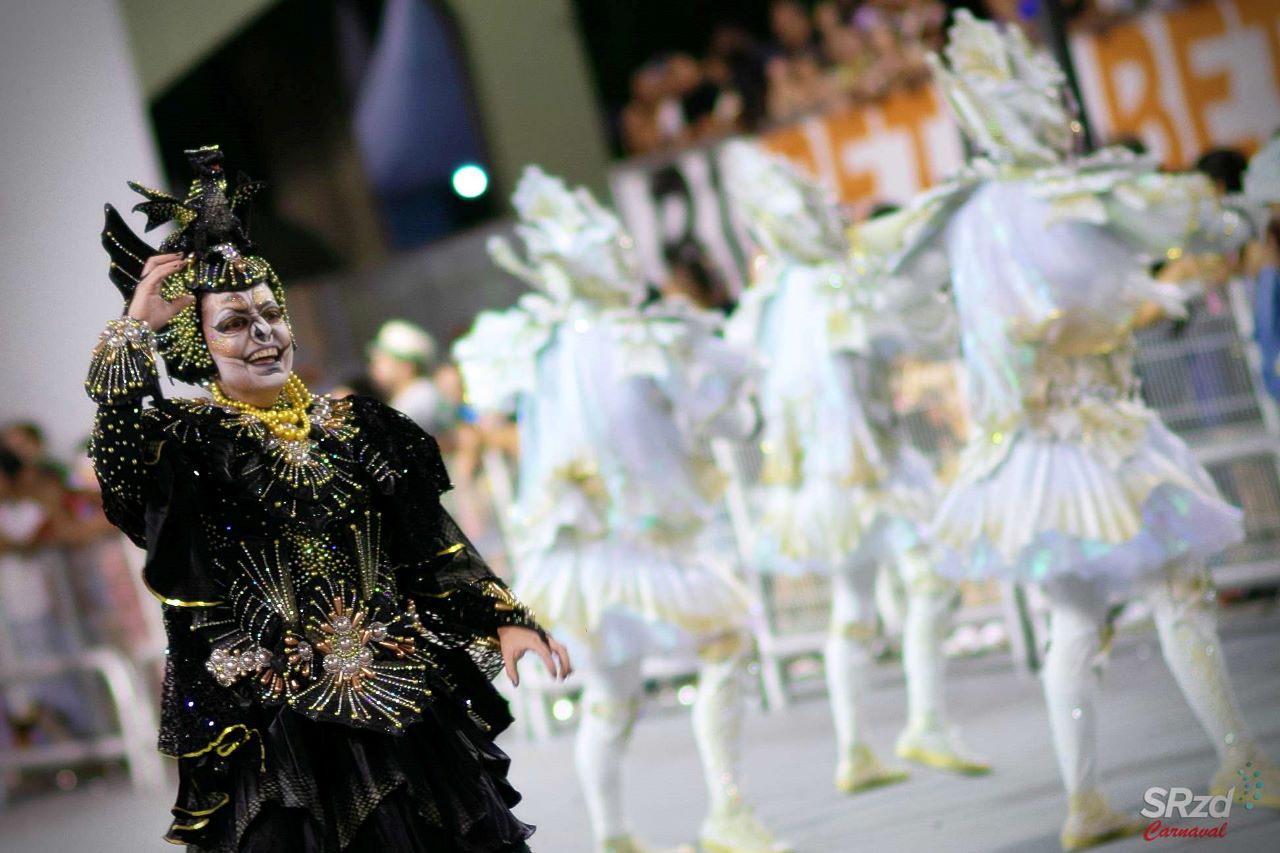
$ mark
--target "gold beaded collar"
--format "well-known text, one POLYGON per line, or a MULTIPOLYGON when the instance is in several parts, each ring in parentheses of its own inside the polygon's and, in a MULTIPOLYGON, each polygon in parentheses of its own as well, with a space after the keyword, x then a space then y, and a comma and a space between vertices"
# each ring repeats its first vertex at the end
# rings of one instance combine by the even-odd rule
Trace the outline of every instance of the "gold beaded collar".
POLYGON ((227 397, 216 382, 211 384, 211 392, 216 403, 259 420, 281 442, 302 442, 308 437, 311 427, 308 411, 315 398, 296 374, 291 373, 283 388, 279 401, 271 408, 261 408, 227 397))

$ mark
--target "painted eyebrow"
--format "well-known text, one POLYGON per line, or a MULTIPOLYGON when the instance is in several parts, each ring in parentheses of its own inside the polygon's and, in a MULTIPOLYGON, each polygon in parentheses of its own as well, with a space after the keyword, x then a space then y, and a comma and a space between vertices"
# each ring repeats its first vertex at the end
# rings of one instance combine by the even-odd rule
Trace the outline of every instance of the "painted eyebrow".
POLYGON ((243 296, 237 293, 228 294, 220 307, 224 309, 230 308, 234 309, 243 310, 249 308, 249 302, 243 296))

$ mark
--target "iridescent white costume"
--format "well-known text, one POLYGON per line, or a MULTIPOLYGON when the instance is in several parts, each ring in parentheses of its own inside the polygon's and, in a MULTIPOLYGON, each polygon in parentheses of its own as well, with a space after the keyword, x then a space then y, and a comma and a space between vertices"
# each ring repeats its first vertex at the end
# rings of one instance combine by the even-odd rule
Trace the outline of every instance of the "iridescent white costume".
POLYGON ((1223 761, 1213 785, 1225 791, 1247 760, 1263 761, 1249 737, 1219 658, 1212 597, 1202 559, 1243 538, 1240 511, 1224 502, 1204 468, 1141 400, 1132 373, 1133 326, 1140 309, 1155 303, 1172 315, 1181 310, 1177 292, 1148 276, 1151 260, 1199 245, 1224 244, 1246 230, 1241 218, 1219 207, 1202 176, 1160 174, 1153 163, 1113 148, 1079 160, 1072 155, 1074 121, 1062 105, 1063 74, 1051 60, 1033 51, 1016 29, 1006 32, 959 12, 944 62, 933 56, 935 74, 962 128, 985 153, 951 182, 922 196, 909 210, 861 228, 860 243, 870 256, 889 256, 887 268, 928 289, 950 283, 960 320, 974 434, 935 519, 934 534, 966 555, 969 575, 1042 583, 1052 609, 1044 685, 1054 740, 1071 809, 1061 837, 1065 848, 1085 847, 1142 826, 1107 807, 1098 790, 1095 707, 1096 663, 1105 652, 1110 604, 1141 595, 1152 608, 1167 663, 1223 761))
POLYGON ((700 839, 707 849, 761 853, 786 849, 765 831, 741 802, 736 788, 742 664, 748 649, 749 598, 719 554, 707 547, 703 535, 719 495, 720 478, 702 448, 709 434, 746 435, 755 428, 757 416, 748 392, 749 364, 718 339, 714 317, 677 304, 640 308, 646 289, 618 220, 582 190, 574 192, 532 166, 525 172, 514 196, 527 261, 500 239, 489 244, 495 261, 539 290, 506 312, 481 314, 472 332, 454 347, 473 404, 482 409, 516 408, 522 449, 514 513, 516 590, 547 626, 568 637, 585 682, 576 762, 599 850, 642 850, 627 829, 621 801, 620 764, 642 698, 641 662, 652 649, 687 642, 698 647, 702 668, 692 716, 712 805, 700 839))
POLYGON ((863 717, 876 623, 875 582, 881 563, 901 573, 910 593, 904 636, 904 661, 908 682, 908 725, 898 742, 898 754, 941 768, 973 773, 990 769, 980 760, 967 755, 947 726, 942 705, 942 645, 956 589, 933 569, 936 555, 920 534, 936 507, 937 485, 928 461, 898 440, 892 409, 889 350, 947 341, 953 309, 930 295, 910 305, 890 303, 892 290, 876 284, 853 265, 845 229, 833 198, 785 161, 741 141, 725 147, 727 183, 737 211, 763 253, 755 263, 753 281, 728 327, 730 340, 756 352, 762 374, 760 396, 765 421, 756 562, 763 571, 812 571, 831 576, 832 618, 824 659, 837 740, 837 788, 850 792, 906 778, 880 764, 865 739, 863 717))

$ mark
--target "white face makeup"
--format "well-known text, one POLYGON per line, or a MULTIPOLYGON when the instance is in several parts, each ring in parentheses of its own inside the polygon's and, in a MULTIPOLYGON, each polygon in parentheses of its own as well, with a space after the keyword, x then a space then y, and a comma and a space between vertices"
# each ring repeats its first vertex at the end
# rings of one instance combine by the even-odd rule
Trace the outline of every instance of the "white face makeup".
POLYGON ((283 311, 267 285, 258 285, 249 290, 203 295, 201 305, 202 327, 206 342, 218 372, 218 383, 226 397, 261 407, 272 406, 290 374, 293 361, 293 347, 290 331, 285 321, 283 311))

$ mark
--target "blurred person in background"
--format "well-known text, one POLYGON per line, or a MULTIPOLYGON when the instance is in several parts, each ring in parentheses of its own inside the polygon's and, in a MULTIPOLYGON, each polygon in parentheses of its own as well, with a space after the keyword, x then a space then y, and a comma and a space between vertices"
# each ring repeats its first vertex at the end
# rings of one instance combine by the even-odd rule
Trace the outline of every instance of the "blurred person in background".
POLYGON ((46 460, 46 448, 43 430, 36 423, 23 421, 7 424, 0 433, 0 444, 20 459, 25 465, 36 465, 46 460))
POLYGON ((685 143, 687 136, 680 100, 672 95, 670 77, 664 60, 652 60, 635 71, 631 79, 632 98, 622 111, 620 118, 620 130, 624 150, 628 155, 635 156, 673 149, 685 143))
POLYGON ((907 773, 883 764, 875 752, 867 721, 877 630, 877 593, 882 572, 910 591, 903 636, 903 661, 907 687, 907 719, 894 747, 899 757, 962 774, 988 773, 990 766, 966 747, 953 726, 944 701, 945 641, 958 585, 942 575, 943 553, 928 536, 928 525, 941 493, 930 463, 903 439, 893 401, 894 359, 909 352, 924 357, 948 350, 955 340, 950 308, 929 295, 896 302, 883 282, 862 274, 851 255, 845 222, 831 193, 788 161, 746 141, 728 143, 723 158, 730 197, 762 258, 752 265, 752 280, 726 329, 727 341, 755 357, 762 414, 762 468, 756 495, 758 530, 754 533, 755 570, 774 576, 816 576, 829 581, 829 631, 822 651, 829 704, 835 730, 835 787, 848 795, 906 780, 907 773))
POLYGON ((58 540, 63 548, 78 603, 78 611, 87 643, 111 646, 136 659, 152 654, 163 647, 163 630, 158 620, 150 621, 143 609, 151 600, 139 580, 133 576, 138 560, 130 560, 125 548, 135 549, 107 519, 103 510, 100 485, 93 469, 85 440, 68 476, 67 487, 69 517, 58 540))
POLYGON ((865 100, 875 97, 879 90, 878 82, 881 77, 876 68, 876 55, 860 29, 853 25, 849 15, 845 15, 836 3, 822 3, 815 10, 815 22, 822 41, 823 52, 831 60, 833 81, 840 88, 856 100, 865 100))
POLYGON ((714 317, 667 304, 643 306, 647 288, 620 221, 591 197, 530 165, 513 194, 525 254, 498 237, 488 245, 495 262, 536 289, 508 311, 481 313, 471 333, 453 347, 476 407, 488 411, 516 411, 522 445, 518 492, 510 517, 516 540, 516 589, 572 646, 585 682, 574 758, 597 853, 658 853, 631 833, 622 787, 623 764, 645 694, 644 660, 677 652, 698 656, 698 682, 691 718, 710 804, 699 833, 702 849, 732 853, 780 853, 791 848, 763 827, 737 787, 744 670, 750 647, 750 598, 706 533, 719 505, 719 477, 704 449, 706 439, 718 434, 746 437, 757 418, 748 394, 750 366, 717 337, 714 317))
POLYGON ((666 76, 666 91, 669 97, 680 103, 682 120, 688 125, 689 114, 686 99, 706 83, 701 63, 689 54, 682 52, 667 54, 659 60, 666 76))
POLYGON ((774 38, 770 45, 765 71, 768 84, 769 118, 774 121, 790 120, 826 107, 834 106, 839 94, 826 74, 827 58, 823 55, 821 43, 804 4, 796 0, 775 0, 770 7, 770 25, 774 38))
POLYGON ((791 58, 818 53, 821 48, 806 5, 798 0, 774 0, 769 9, 769 23, 773 39, 769 46, 770 53, 775 57, 791 58))
POLYGON ((1048 722, 1069 809, 1058 836, 1063 849, 1077 851, 1145 830, 1149 822, 1107 803, 1099 751, 1099 680, 1121 606, 1138 600, 1152 613, 1163 659, 1218 760, 1208 792, 1229 799, 1247 765, 1258 783, 1256 805, 1280 809, 1280 774, 1245 720, 1222 655, 1216 620, 1217 600, 1206 560, 1245 540, 1244 513, 1227 501, 1199 459, 1143 400, 1135 372, 1134 327, 1145 304, 1176 316, 1182 294, 1149 276, 1150 258, 1229 248, 1249 236, 1238 212, 1220 205, 1203 174, 1161 174, 1152 161, 1115 148, 1080 157, 1078 122, 1063 93, 1067 83, 1062 69, 1014 28, 1002 28, 958 11, 945 52, 932 66, 954 119, 975 148, 970 171, 917 197, 903 212, 863 224, 856 235, 869 258, 900 285, 949 294, 959 316, 966 388, 974 429, 931 527, 938 539, 967 558, 956 576, 1037 584, 1049 604, 1049 634, 1042 675, 1048 722))
POLYGON ((1243 189, 1246 199, 1260 209, 1261 233, 1246 251, 1243 264, 1245 276, 1253 283, 1253 308, 1255 335, 1260 350, 1262 380, 1269 394, 1280 400, 1280 134, 1275 134, 1252 160, 1243 180, 1243 189))
POLYGON ((733 68, 729 60, 720 55, 711 54, 701 63, 701 81, 682 98, 684 118, 692 140, 699 141, 717 138, 743 129, 742 121, 744 108, 743 96, 736 87, 733 68))
POLYGON ((736 96, 740 101, 739 122, 741 131, 754 132, 766 118, 767 104, 764 51, 754 37, 741 25, 730 22, 721 22, 714 27, 709 40, 707 76, 719 84, 729 97, 736 96))
POLYGON ((65 478, 68 472, 66 466, 49 454, 43 428, 34 422, 26 421, 17 421, 7 425, 0 434, 0 445, 10 450, 24 463, 24 476, 32 480, 31 486, 35 487, 35 480, 49 476, 59 479, 65 478))
POLYGON ((430 376, 436 355, 436 344, 431 335, 417 325, 404 320, 395 319, 385 322, 368 348, 369 378, 380 396, 388 405, 406 415, 427 433, 435 436, 448 430, 455 420, 450 406, 430 376))
POLYGON ((446 359, 433 371, 432 380, 440 394, 442 407, 447 414, 441 421, 441 433, 435 434, 454 474, 454 489, 446 497, 446 505, 469 538, 490 547, 490 552, 501 547, 501 541, 493 539, 492 509, 478 476, 484 452, 484 436, 476 421, 476 415, 467 402, 462 376, 455 362, 446 359))
MULTIPOLYGON (((51 519, 41 502, 23 494, 21 484, 24 465, 16 455, 0 447, 0 666, 11 668, 45 662, 71 650, 71 638, 65 633, 66 622, 59 617, 58 607, 68 608, 72 602, 56 602, 50 573, 59 568, 60 555, 47 546, 51 519)), ((90 716, 74 679, 65 675, 34 681, 16 681, 5 686, 2 696, 12 746, 19 749, 67 740, 90 729, 90 716)))

